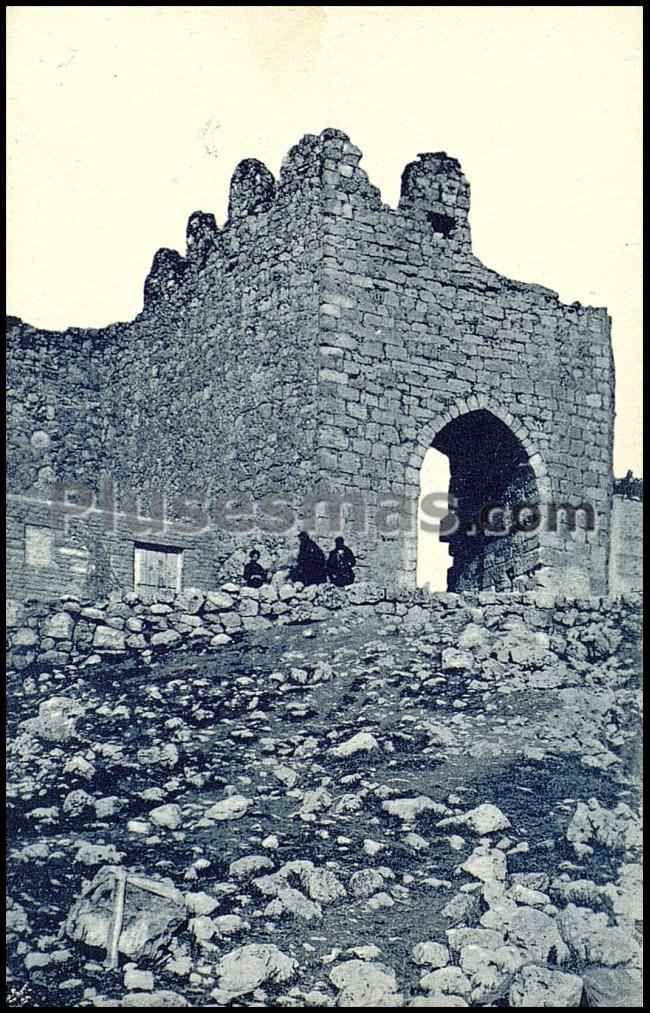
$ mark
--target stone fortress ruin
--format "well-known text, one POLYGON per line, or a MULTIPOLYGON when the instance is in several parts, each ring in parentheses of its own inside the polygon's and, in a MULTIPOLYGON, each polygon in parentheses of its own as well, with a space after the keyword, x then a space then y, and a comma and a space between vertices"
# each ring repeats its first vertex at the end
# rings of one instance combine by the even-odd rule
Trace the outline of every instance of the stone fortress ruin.
POLYGON ((246 158, 232 176, 227 222, 219 229, 212 214, 197 212, 188 218, 186 254, 159 249, 145 283, 143 311, 133 320, 99 329, 38 330, 13 317, 8 320, 8 581, 14 598, 104 594, 111 590, 207 588, 239 573, 248 547, 258 544, 271 565, 286 557, 300 527, 346 534, 354 545, 360 578, 415 587, 420 466, 430 446, 448 456, 458 529, 450 537, 449 591, 534 587, 560 593, 594 596, 639 588, 636 501, 615 497, 612 468, 614 371, 607 310, 564 303, 548 288, 510 280, 484 266, 472 253, 469 219, 470 189, 457 160, 442 152, 421 154, 404 168, 398 208, 387 207, 361 167, 361 152, 341 130, 305 136, 286 156, 277 182, 263 163, 246 158), (524 503, 539 523, 487 535, 476 521, 489 503, 513 509, 524 503), (345 503, 338 526, 327 513, 345 503), (313 526, 304 515, 305 502, 313 507, 313 526))

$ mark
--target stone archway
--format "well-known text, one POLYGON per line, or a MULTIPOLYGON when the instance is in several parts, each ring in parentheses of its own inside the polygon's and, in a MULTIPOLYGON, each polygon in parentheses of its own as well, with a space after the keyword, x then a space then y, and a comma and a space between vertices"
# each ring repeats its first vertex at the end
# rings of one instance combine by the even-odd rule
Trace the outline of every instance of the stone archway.
MULTIPOLYGON (((420 467, 429 447, 448 457, 450 468, 449 500, 452 511, 447 519, 440 522, 440 539, 448 544, 451 558, 447 586, 450 591, 495 589, 500 590, 537 586, 540 567, 540 523, 543 518, 543 502, 548 499, 549 484, 542 458, 529 433, 510 413, 472 397, 442 415, 419 440, 419 447, 411 459, 412 468, 420 467)), ((405 561, 410 568, 417 566, 417 547, 409 546, 413 559, 405 561)))

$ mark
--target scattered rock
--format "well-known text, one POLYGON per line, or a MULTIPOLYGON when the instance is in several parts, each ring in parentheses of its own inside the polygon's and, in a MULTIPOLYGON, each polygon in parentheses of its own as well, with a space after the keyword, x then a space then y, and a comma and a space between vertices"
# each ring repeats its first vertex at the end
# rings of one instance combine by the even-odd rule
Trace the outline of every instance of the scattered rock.
POLYGON ((78 701, 65 697, 53 697, 41 702, 38 717, 24 721, 21 726, 21 730, 50 742, 63 743, 67 742, 74 738, 76 734, 77 721, 84 714, 84 707, 78 701))
POLYGON ((243 796, 237 795, 232 795, 210 807, 206 813, 208 819, 219 821, 226 821, 239 819, 246 815, 252 804, 252 800, 243 796))
POLYGON ((288 957, 273 944, 250 944, 235 949, 221 959, 217 965, 218 985, 220 992, 225 993, 232 999, 249 994, 264 984, 270 982, 286 982, 292 978, 297 967, 296 961, 288 957))
POLYGON ((509 1002, 512 1007, 536 1008, 545 1007, 571 1008, 580 1006, 583 992, 583 980, 575 975, 552 970, 538 965, 531 964, 524 967, 515 975, 509 994, 509 1002))
POLYGON ((458 966, 446 966, 428 973, 420 979, 420 987, 424 990, 434 993, 441 993, 445 995, 458 995, 464 997, 469 995, 471 991, 471 982, 458 966))
POLYGON ((371 753, 380 749, 379 744, 372 734, 365 732, 359 732, 350 739, 338 746, 331 749, 330 751, 332 755, 338 758, 348 758, 359 753, 371 753))
POLYGON ((337 1005, 343 1007, 401 1006, 404 1000, 397 992, 397 983, 395 974, 391 969, 380 963, 355 960, 350 960, 335 967, 330 973, 330 979, 339 993, 337 1005))
POLYGON ((365 899, 369 898, 379 891, 383 890, 384 884, 384 879, 382 875, 379 871, 372 869, 357 870, 350 879, 350 890, 353 896, 358 898, 365 899))
POLYGON ((137 969, 126 969, 124 976, 124 986, 127 990, 132 991, 152 992, 154 988, 154 975, 149 971, 144 971, 137 969))
POLYGON ((173 830, 178 829, 183 823, 182 812, 179 806, 174 804, 168 804, 156 808, 149 813, 149 820, 157 827, 173 830))
POLYGON ((382 805, 383 810, 390 815, 398 818, 405 822, 413 822, 424 813, 432 812, 435 815, 444 815, 448 810, 443 806, 435 802, 427 796, 420 796, 415 798, 404 798, 385 801, 382 805))
POLYGON ((412 952, 412 956, 415 963, 421 966, 425 965, 437 970, 447 965, 450 961, 450 955, 447 947, 435 942, 426 941, 416 944, 412 952))
POLYGON ((573 956, 584 963, 609 967, 630 963, 640 959, 639 947, 629 930, 609 925, 607 914, 594 912, 586 908, 582 908, 570 903, 557 917, 556 922, 559 933, 568 946, 573 956))
POLYGON ((497 849, 492 849, 487 846, 479 845, 460 867, 464 871, 470 875, 486 883, 497 881, 501 882, 505 881, 507 870, 507 860, 505 854, 497 849))

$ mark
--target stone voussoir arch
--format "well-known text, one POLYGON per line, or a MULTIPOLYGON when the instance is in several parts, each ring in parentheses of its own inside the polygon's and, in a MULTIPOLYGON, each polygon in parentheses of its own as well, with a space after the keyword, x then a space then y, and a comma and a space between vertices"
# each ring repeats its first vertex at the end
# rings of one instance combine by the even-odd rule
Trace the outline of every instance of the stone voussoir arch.
MULTIPOLYGON (((536 481, 541 517, 545 515, 547 506, 552 503, 552 485, 544 457, 536 440, 522 420, 505 405, 491 396, 480 394, 458 399, 434 416, 419 432, 408 462, 407 481, 414 495, 419 496, 421 469, 427 452, 441 432, 446 426, 468 414, 478 411, 486 411, 505 425, 523 448, 536 481)), ((418 541, 417 534, 404 542, 404 564, 407 574, 415 573, 417 565, 418 541)), ((543 553, 544 534, 542 529, 540 549, 543 553)))
POLYGON ((491 398, 484 395, 472 395, 465 399, 459 399, 435 416, 422 430, 417 437, 417 441, 409 460, 409 466, 418 477, 426 454, 441 431, 449 424, 462 416, 475 411, 483 410, 488 412, 505 424, 521 444, 527 455, 530 466, 535 476, 539 495, 542 502, 551 500, 551 483, 543 455, 537 443, 524 423, 507 407, 491 398))

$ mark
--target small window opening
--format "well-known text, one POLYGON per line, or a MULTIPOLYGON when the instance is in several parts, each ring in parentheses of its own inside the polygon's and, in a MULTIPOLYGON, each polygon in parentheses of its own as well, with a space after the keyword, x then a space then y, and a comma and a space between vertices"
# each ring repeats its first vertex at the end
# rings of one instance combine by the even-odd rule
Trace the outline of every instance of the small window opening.
POLYGON ((434 231, 441 234, 446 238, 454 232, 456 224, 452 216, 434 212, 429 212, 427 217, 434 231))

